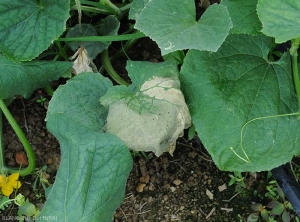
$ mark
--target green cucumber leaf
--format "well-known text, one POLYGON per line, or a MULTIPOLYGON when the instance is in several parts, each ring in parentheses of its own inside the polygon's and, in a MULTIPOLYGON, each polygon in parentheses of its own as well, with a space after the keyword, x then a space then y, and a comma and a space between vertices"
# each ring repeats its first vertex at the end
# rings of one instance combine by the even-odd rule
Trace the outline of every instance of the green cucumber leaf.
POLYGON ((298 145, 300 141, 300 122, 297 118, 298 105, 292 78, 290 58, 286 53, 279 61, 273 62, 268 60, 268 54, 273 45, 273 39, 262 35, 254 36, 240 35, 230 35, 218 51, 214 53, 203 52, 192 50, 188 52, 182 68, 180 77, 184 92, 192 117, 193 123, 201 140, 220 170, 256 172, 264 170, 269 170, 290 161, 293 156, 300 153, 298 145))
POLYGON ((180 90, 180 83, 178 79, 178 74, 177 63, 173 61, 169 61, 161 63, 137 62, 130 61, 127 65, 128 71, 133 83, 130 87, 120 86, 116 86, 109 89, 106 95, 100 98, 101 105, 109 106, 109 111, 105 128, 106 131, 115 135, 123 141, 131 149, 137 151, 153 151, 158 156, 167 151, 172 154, 175 148, 176 140, 178 137, 183 135, 183 130, 191 125, 191 118, 182 93, 180 90))
POLYGON ((178 74, 177 62, 173 61, 169 61, 160 63, 159 64, 158 66, 156 63, 149 62, 131 61, 127 61, 126 70, 128 71, 128 75, 132 81, 133 85, 135 85, 139 91, 143 83, 148 80, 153 78, 155 76, 162 77, 166 77, 176 79, 178 78, 179 72, 178 74), (141 75, 141 69, 143 73, 141 75))
POLYGON ((99 103, 99 99, 112 85, 110 80, 96 73, 83 73, 68 81, 65 85, 59 87, 50 102, 47 114, 47 129, 56 136, 60 143, 62 155, 61 165, 57 173, 55 182, 50 191, 44 207, 39 216, 41 218, 55 214, 60 221, 111 221, 113 214, 124 198, 126 181, 132 166, 132 160, 131 155, 126 145, 115 136, 102 131, 108 110, 99 103))
MULTIPOLYGON (((118 30, 120 25, 120 23, 115 17, 115 16, 110 15, 103 19, 103 20, 99 27, 99 34, 103 36, 117 35, 118 30)), ((98 36, 98 33, 96 28, 89 24, 81 24, 81 26, 82 34, 80 31, 80 25, 78 24, 71 28, 65 37, 69 38, 73 37, 90 36, 98 36)), ((112 42, 84 42, 84 46, 87 51, 90 58, 92 59, 96 58, 96 56, 104 50, 108 48, 111 43, 112 42)), ((82 42, 68 42, 68 44, 73 51, 77 51, 80 46, 81 46, 82 42)))
POLYGON ((229 32, 232 27, 232 23, 228 12, 225 6, 215 4, 210 6, 203 14, 199 21, 195 21, 196 15, 195 2, 188 0, 175 0, 171 1, 151 0, 141 11, 136 21, 135 28, 141 31, 154 40, 158 45, 161 50, 162 55, 165 55, 171 52, 184 49, 195 49, 209 51, 216 51, 224 41, 229 32))
POLYGON ((295 38, 300 37, 300 20, 298 19, 300 15, 300 2, 297 0, 290 0, 286 1, 276 0, 268 1, 270 0, 258 0, 257 10, 258 16, 263 25, 262 31, 265 35, 275 37, 276 43, 282 43, 295 38))
POLYGON ((134 0, 132 3, 129 13, 129 19, 131 19, 136 20, 139 15, 141 11, 144 7, 149 1, 150 0, 134 0))
POLYGON ((3 99, 11 98, 17 95, 21 95, 26 98, 30 97, 30 96, 35 89, 44 87, 52 81, 57 79, 66 73, 71 72, 72 68, 72 62, 48 61, 41 61, 23 62, 19 62, 15 63, 0 53, 0 98, 3 99))
POLYGON ((1 0, 0 15, 0 51, 13 60, 18 61, 29 61, 38 56, 43 51, 48 48, 51 43, 62 34, 65 29, 66 22, 69 16, 69 10, 70 4, 69 0, 42 0, 38 1, 28 0, 1 0))
POLYGON ((256 10, 258 0, 250 0, 246 1, 234 0, 223 0, 220 4, 226 6, 233 23, 233 27, 230 32, 232 34, 242 34, 257 35, 261 33, 262 25, 259 19, 258 18, 256 10))

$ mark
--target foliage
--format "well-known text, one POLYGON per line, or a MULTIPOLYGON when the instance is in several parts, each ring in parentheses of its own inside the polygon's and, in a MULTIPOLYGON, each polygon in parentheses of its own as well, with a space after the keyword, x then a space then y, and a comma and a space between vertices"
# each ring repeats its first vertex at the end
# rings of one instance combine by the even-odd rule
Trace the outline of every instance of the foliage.
MULTIPOLYGON (((187 107, 190 112, 194 127, 190 134, 196 131, 219 169, 236 172, 268 170, 290 161, 293 156, 298 154, 299 133, 300 87, 297 64, 297 50, 300 43, 299 22, 292 17, 299 15, 300 5, 296 0, 281 1, 255 0, 244 1, 223 0, 221 4, 210 5, 198 21, 193 0, 160 1, 134 0, 128 16, 135 21, 133 34, 131 28, 123 34, 117 35, 120 19, 128 13, 131 4, 122 4, 118 7, 107 0, 96 2, 87 1, 47 0, 32 1, 28 0, 2 0, 0 12, 0 79, 1 109, 9 116, 2 99, 13 99, 15 95, 29 96, 35 88, 44 87, 52 81, 70 72, 71 67, 67 47, 76 52, 76 65, 96 73, 82 73, 58 88, 50 102, 46 120, 49 131, 56 136, 60 143, 62 159, 55 181, 48 194, 46 203, 40 214, 40 218, 55 214, 62 221, 111 221, 114 211, 123 200, 126 181, 132 166, 132 160, 129 149, 134 146, 127 141, 128 135, 122 136, 108 127, 111 119, 119 124, 116 128, 132 133, 143 132, 133 143, 137 146, 147 142, 146 151, 154 150, 158 156, 163 152, 175 148, 175 141, 191 123, 187 107), (155 40, 167 61, 154 64, 146 62, 128 62, 127 69, 132 82, 130 86, 113 86, 113 82, 97 71, 92 61, 101 52, 102 63, 112 78, 118 83, 130 85, 112 69, 107 49, 112 41, 130 40, 126 44, 145 35, 155 40), (284 53, 276 62, 270 55, 277 44, 291 40, 290 54, 284 53), (78 10, 78 24, 68 31, 65 38, 58 38, 66 28, 70 10, 78 10), (81 23, 81 15, 98 18, 99 13, 108 16, 95 25, 81 23), (119 114, 135 114, 134 118, 140 120, 130 131, 125 116, 115 117, 119 114), (178 101, 167 96, 169 92, 176 92, 182 98, 178 101), (158 140, 154 149, 148 147, 164 131, 164 136, 158 140), (52 53, 40 54, 50 46, 52 53), (149 119, 158 119, 149 128, 149 119), (120 108, 112 109, 118 102, 122 103, 120 108), (52 61, 40 60, 51 57, 52 61), (152 84, 157 78, 163 80, 152 84), (277 13, 284 7, 284 13, 277 13), (185 96, 185 103, 180 88, 185 96), (63 40, 69 44, 62 45, 63 40)), ((29 174, 34 168, 34 156, 28 142, 23 139, 30 166, 26 171, 19 171, 23 175, 29 174)), ((272 207, 273 213, 284 216, 287 206, 283 203, 272 207)), ((265 216, 265 208, 260 206, 255 210, 265 216)), ((237 174, 231 178, 237 183, 241 178, 237 174)), ((2 170, 14 171, 5 166, 1 159, 2 170)))
POLYGON ((22 1, 17 1, 1 0, 0 19, 1 23, 0 28, 0 51, 14 61, 27 61, 31 60, 37 56, 43 51, 57 38, 58 38, 65 29, 67 19, 69 16, 69 9, 70 5, 68 0, 62 0, 58 2, 55 0, 48 0, 32 1, 28 0, 22 1))
POLYGON ((295 213, 293 207, 289 201, 285 200, 284 194, 281 189, 276 182, 277 181, 270 181, 266 188, 267 191, 265 195, 266 198, 271 201, 265 205, 264 205, 260 203, 253 203, 251 206, 252 210, 256 212, 251 214, 248 217, 247 221, 255 222, 259 220, 260 216, 264 221, 276 221, 280 218, 282 222, 288 222, 292 220, 299 221, 299 219, 295 213))

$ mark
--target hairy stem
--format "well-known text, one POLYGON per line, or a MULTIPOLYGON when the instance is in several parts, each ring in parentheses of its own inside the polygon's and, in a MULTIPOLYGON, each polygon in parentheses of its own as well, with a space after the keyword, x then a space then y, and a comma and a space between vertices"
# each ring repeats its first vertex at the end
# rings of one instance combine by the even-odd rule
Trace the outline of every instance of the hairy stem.
POLYGON ((298 65, 297 61, 298 53, 297 53, 300 42, 300 37, 296 39, 293 39, 292 42, 292 46, 290 50, 290 53, 292 57, 292 68, 294 83, 298 100, 298 111, 300 111, 300 83, 298 69, 298 65))
POLYGON ((128 86, 130 84, 124 80, 124 79, 120 77, 116 71, 114 69, 111 64, 108 54, 108 50, 107 49, 103 51, 101 55, 101 59, 103 66, 107 72, 112 78, 114 80, 119 84, 128 86))
POLYGON ((81 41, 88 42, 86 41, 97 42, 104 42, 117 41, 121 41, 134 39, 141 38, 145 37, 145 34, 140 32, 137 33, 127 34, 112 36, 89 36, 64 38, 60 38, 56 41, 66 41, 64 42, 73 41, 81 41))
MULTIPOLYGON (((36 162, 34 153, 32 148, 25 135, 8 109, 3 99, 0 99, 0 108, 3 113, 12 127, 22 144, 23 145, 27 155, 29 163, 27 167, 23 169, 15 169, 9 168, 4 165, 4 162, 3 155, 0 154, 0 157, 2 157, 3 164, 2 169, 6 170, 10 173, 17 172, 19 172, 21 176, 24 176, 30 174, 35 168, 36 162)), ((3 146, 1 146, 1 150, 3 154, 3 146)), ((2 126, 1 128, 1 134, 2 132, 2 126)), ((1 138, 2 140, 2 135, 1 138)))

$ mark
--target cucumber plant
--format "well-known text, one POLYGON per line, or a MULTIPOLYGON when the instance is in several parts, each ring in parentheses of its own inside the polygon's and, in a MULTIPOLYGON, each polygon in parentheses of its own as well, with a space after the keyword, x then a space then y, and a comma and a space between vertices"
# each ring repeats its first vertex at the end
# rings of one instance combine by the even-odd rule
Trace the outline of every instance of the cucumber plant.
MULTIPOLYGON (((0 64, 2 76, 9 77, 7 63, 12 63, 8 58, 19 63, 34 64, 33 59, 54 41, 66 59, 66 53, 60 42, 105 42, 100 47, 108 48, 107 42, 129 40, 148 36, 156 42, 165 58, 165 62, 153 64, 145 62, 128 62, 127 69, 132 82, 129 86, 114 73, 113 79, 123 86, 113 86, 112 81, 98 73, 83 73, 74 77, 56 90, 49 104, 47 115, 47 128, 60 142, 62 159, 55 182, 50 191, 40 217, 55 215, 62 221, 72 220, 81 221, 111 221, 114 210, 123 200, 126 181, 132 165, 131 155, 128 149, 132 144, 122 140, 107 130, 106 120, 114 105, 121 100, 124 111, 133 110, 138 114, 137 119, 145 115, 155 118, 162 112, 174 112, 167 125, 173 124, 173 128, 191 125, 189 121, 182 121, 184 115, 179 110, 178 105, 184 107, 181 102, 170 101, 156 94, 146 93, 143 84, 156 78, 166 78, 173 80, 171 88, 181 88, 195 128, 201 140, 216 164, 221 170, 238 172, 269 170, 291 160, 294 155, 300 155, 298 146, 300 130, 299 126, 300 88, 297 57, 300 35, 299 23, 300 5, 296 0, 281 1, 255 0, 244 1, 232 0, 224 0, 219 4, 210 5, 197 21, 194 1, 186 0, 163 1, 159 0, 134 0, 131 4, 111 7, 111 2, 70 1, 65 0, 15 1, 2 0, 0 12, 0 49, 3 59, 0 64), (99 32, 95 27, 83 26, 77 30, 87 27, 93 36, 75 36, 71 33, 67 38, 56 38, 62 34, 70 8, 87 14, 103 12, 112 15, 117 19, 124 15, 130 7, 129 18, 135 21, 134 28, 140 31, 131 34, 98 36, 99 32), (270 59, 270 53, 276 44, 291 41, 291 49, 277 60, 270 59), (21 11, 22 17, 14 16, 21 11), (161 110, 162 103, 168 107, 161 110), (23 36, 14 33, 25 32, 23 36), (13 19, 7 20, 8 15, 13 19)), ((164 144, 167 151, 174 151, 174 134, 164 136, 158 145, 164 144)), ((128 127, 121 118, 119 128, 128 127)), ((7 90, 7 85, 2 85, 1 90, 7 90)), ((162 86, 159 82, 151 88, 162 86)), ((149 132, 155 132, 154 124, 149 132)), ((102 50, 92 52, 94 56, 102 50)), ((102 54, 108 55, 105 49, 102 54)), ((30 84, 33 78, 28 78, 30 84)))

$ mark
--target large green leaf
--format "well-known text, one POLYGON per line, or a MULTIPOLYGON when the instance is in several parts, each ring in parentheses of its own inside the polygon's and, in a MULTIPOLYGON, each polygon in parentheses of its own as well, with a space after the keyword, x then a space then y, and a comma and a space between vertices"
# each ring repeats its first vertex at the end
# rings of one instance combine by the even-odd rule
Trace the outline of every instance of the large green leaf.
POLYGON ((196 11, 194 1, 188 0, 174 0, 170 1, 152 0, 142 9, 136 21, 135 27, 151 38, 157 43, 161 50, 162 55, 164 55, 174 51, 185 49, 196 49, 210 51, 216 51, 224 41, 232 26, 232 23, 226 7, 221 5, 214 4, 209 7, 202 16, 199 21, 196 21, 196 11))
POLYGON ((45 61, 19 62, 15 63, 4 56, 5 55, 0 54, 0 98, 5 99, 13 97, 16 95, 21 95, 27 98, 31 95, 32 91, 38 88, 44 87, 52 81, 57 79, 67 72, 71 72, 72 66, 71 62, 45 61))
POLYGON ((41 0, 37 1, 31 0, 1 0, 0 15, 0 50, 10 58, 17 61, 27 61, 31 60, 37 56, 49 46, 65 29, 66 20, 69 16, 69 10, 70 4, 69 0, 41 0))
POLYGON ((230 32, 232 34, 246 34, 255 35, 259 34, 262 28, 261 22, 259 21, 256 10, 258 0, 249 0, 245 1, 235 0, 223 0, 220 4, 227 7, 228 11, 233 23, 233 27, 230 32))
POLYGON ((300 37, 300 20, 298 19, 300 16, 300 0, 284 0, 286 1, 278 0, 271 0, 273 1, 265 0, 258 0, 257 10, 258 16, 261 21, 263 25, 262 32, 268 36, 275 37, 276 43, 282 43, 295 38, 300 37))
POLYGON ((188 52, 180 75, 184 93, 188 103, 194 124, 201 140, 217 165, 221 170, 236 171, 256 171, 269 170, 291 160, 294 155, 299 154, 300 130, 300 122, 296 115, 291 113, 297 112, 297 101, 292 79, 290 59, 288 55, 284 55, 279 61, 273 62, 268 60, 268 54, 273 45, 273 39, 263 36, 250 36, 239 34, 241 35, 230 35, 219 50, 215 53, 202 52, 193 50, 188 52))
POLYGON ((112 87, 112 82, 99 74, 91 73, 83 73, 66 82, 67 84, 58 88, 50 102, 47 117, 47 128, 56 136, 60 143, 62 155, 61 164, 57 174, 55 182, 49 194, 45 205, 39 217, 55 215, 59 221, 112 221, 112 216, 115 210, 121 203, 124 197, 126 181, 132 166, 132 161, 130 153, 125 144, 113 135, 102 132, 101 130, 104 125, 107 113, 107 109, 99 104, 99 98, 106 93, 107 89, 112 87))
POLYGON ((132 5, 129 12, 129 18, 132 19, 136 20, 139 15, 139 14, 144 7, 149 1, 150 0, 134 0, 132 3, 132 5))

